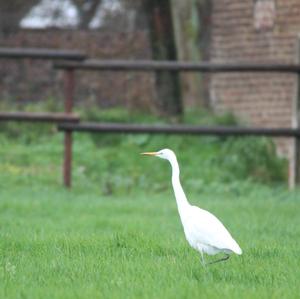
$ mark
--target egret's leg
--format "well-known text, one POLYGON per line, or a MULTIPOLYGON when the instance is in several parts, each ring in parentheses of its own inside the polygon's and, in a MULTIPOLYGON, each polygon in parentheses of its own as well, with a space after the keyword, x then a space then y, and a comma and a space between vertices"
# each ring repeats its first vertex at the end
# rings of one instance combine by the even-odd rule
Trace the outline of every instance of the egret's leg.
POLYGON ((224 257, 215 261, 209 262, 208 265, 210 264, 214 264, 219 262, 228 260, 230 256, 229 254, 226 254, 224 257))
POLYGON ((200 250, 201 258, 201 262, 204 267, 206 266, 206 264, 204 258, 203 252, 204 251, 200 250))

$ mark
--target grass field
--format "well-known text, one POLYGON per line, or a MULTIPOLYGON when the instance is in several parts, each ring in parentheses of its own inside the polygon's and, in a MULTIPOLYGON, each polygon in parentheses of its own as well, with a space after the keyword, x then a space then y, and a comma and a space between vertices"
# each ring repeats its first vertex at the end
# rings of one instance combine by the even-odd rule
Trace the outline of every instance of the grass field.
POLYGON ((191 201, 213 212, 220 217, 240 244, 244 251, 242 257, 234 256, 226 262, 209 266, 205 269, 201 266, 198 254, 190 248, 185 241, 177 213, 175 202, 170 191, 162 195, 151 194, 151 186, 146 190, 137 190, 136 194, 128 196, 110 197, 99 196, 88 190, 84 192, 76 190, 69 192, 62 189, 38 185, 40 186, 20 186, 10 190, 1 190, 0 217, 0 298, 299 298, 300 255, 300 201, 297 193, 289 193, 281 189, 259 188, 238 195, 232 193, 190 194, 191 201))
POLYGON ((300 190, 289 192, 282 181, 285 172, 279 173, 285 162, 273 157, 269 144, 253 139, 249 142, 206 138, 200 140, 191 138, 138 136, 91 138, 87 135, 76 135, 74 149, 74 188, 68 192, 61 185, 62 136, 48 132, 37 136, 20 133, 19 127, 17 136, 9 137, 5 134, 0 134, 0 298, 299 298, 300 256, 300 190), (169 165, 164 161, 138 156, 139 151, 158 149, 170 145, 177 152, 182 171, 182 182, 190 202, 211 211, 221 219, 243 249, 243 256, 232 256, 228 261, 203 268, 198 253, 190 248, 184 238, 171 188, 169 165))

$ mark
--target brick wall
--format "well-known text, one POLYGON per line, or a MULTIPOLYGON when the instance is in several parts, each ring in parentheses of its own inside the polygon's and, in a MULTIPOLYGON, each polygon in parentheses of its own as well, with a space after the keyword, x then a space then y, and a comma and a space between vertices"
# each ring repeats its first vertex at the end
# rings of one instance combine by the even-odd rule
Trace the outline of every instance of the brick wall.
MULTIPOLYGON (((8 36, 1 37, 0 44, 5 47, 33 47, 69 49, 76 49, 84 51, 92 58, 107 59, 149 59, 151 55, 147 34, 143 31, 128 33, 97 31, 88 31, 47 29, 49 30, 22 30, 8 36)), ((75 104, 106 106, 123 105, 134 108, 153 108, 154 86, 153 74, 147 73, 77 72, 76 81, 75 104)), ((7 99, 26 104, 28 102, 42 101, 53 98, 59 101, 63 101, 62 71, 52 70, 52 65, 50 61, 25 59, 27 60, 0 60, 0 99, 7 99)))
MULTIPOLYGON (((297 50, 298 36, 300 32, 300 0, 215 0, 213 4, 212 17, 212 32, 211 61, 220 62, 237 62, 290 63, 297 62, 298 57, 297 50)), ((292 127, 292 110, 296 87, 296 79, 294 75, 280 74, 268 74, 248 73, 246 74, 216 74, 211 76, 210 87, 210 95, 213 108, 218 112, 231 111, 240 117, 244 122, 253 126, 276 127, 292 127)), ((292 154, 292 144, 289 140, 277 139, 278 151, 290 158, 292 154)))

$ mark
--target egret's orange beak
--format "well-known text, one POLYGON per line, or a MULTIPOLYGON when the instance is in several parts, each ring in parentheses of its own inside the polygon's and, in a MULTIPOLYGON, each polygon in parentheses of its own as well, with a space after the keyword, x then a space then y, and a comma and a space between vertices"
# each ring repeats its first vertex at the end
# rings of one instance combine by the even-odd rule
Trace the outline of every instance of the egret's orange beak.
POLYGON ((159 153, 156 152, 145 152, 143 153, 140 154, 142 155, 155 156, 159 153))

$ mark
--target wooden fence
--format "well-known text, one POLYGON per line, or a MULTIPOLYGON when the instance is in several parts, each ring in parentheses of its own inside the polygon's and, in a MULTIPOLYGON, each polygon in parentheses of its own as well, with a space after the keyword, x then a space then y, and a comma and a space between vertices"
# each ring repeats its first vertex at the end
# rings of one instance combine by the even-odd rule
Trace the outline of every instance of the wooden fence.
MULTIPOLYGON (((293 152, 292 169, 290 181, 290 186, 293 187, 297 184, 300 184, 300 148, 299 113, 295 113, 297 116, 294 123, 297 124, 295 128, 254 128, 220 127, 205 127, 180 125, 172 126, 157 126, 126 124, 104 123, 59 124, 59 130, 70 133, 70 139, 72 131, 82 132, 105 133, 146 133, 181 134, 204 135, 239 136, 251 136, 287 137, 295 139, 295 144, 293 152)), ((68 70, 72 72, 76 70, 95 71, 122 71, 126 72, 130 71, 155 72, 161 71, 182 72, 220 72, 224 73, 229 72, 256 72, 260 73, 264 72, 289 73, 295 74, 299 79, 300 68, 300 64, 253 64, 241 63, 231 64, 199 63, 164 61, 145 61, 141 60, 137 61, 119 60, 86 60, 82 62, 68 61, 55 63, 54 67, 58 69, 68 70)), ((71 161, 70 157, 72 150, 70 147, 65 147, 65 175, 71 175, 71 161)), ((297 111, 299 110, 299 87, 298 93, 295 99, 294 106, 297 111)), ((71 183, 71 177, 65 177, 63 181, 71 183)), ((66 186, 70 187, 70 183, 66 186)))
MULTIPOLYGON (((74 81, 74 75, 73 71, 67 70, 64 73, 64 83, 65 105, 65 109, 64 113, 51 113, 47 112, 39 113, 17 112, 0 112, 0 121, 17 121, 38 122, 59 123, 76 122, 80 121, 79 116, 72 114, 74 81)), ((85 59, 86 55, 80 51, 72 50, 59 50, 53 49, 31 48, 0 48, 0 59, 37 59, 48 60, 81 61, 85 59)), ((67 132, 65 134, 65 153, 67 148, 71 149, 71 133, 67 132)), ((71 177, 71 173, 64 173, 64 178, 66 179, 71 177)), ((63 169, 66 171, 71 167, 68 165, 64 165, 63 169)), ((65 156, 65 163, 71 163, 70 156, 68 160, 65 156)), ((64 183, 66 186, 70 186, 70 182, 65 180, 64 183)))
POLYGON ((298 91, 294 101, 294 106, 296 110, 294 122, 296 124, 295 128, 252 128, 230 127, 211 127, 180 125, 164 126, 109 123, 79 123, 79 116, 72 114, 75 82, 73 73, 77 70, 96 71, 131 71, 154 72, 160 71, 183 72, 264 72, 291 73, 297 75, 299 83, 300 64, 247 64, 243 63, 231 64, 198 63, 163 61, 135 61, 113 60, 85 60, 85 56, 82 52, 75 51, 40 49, 22 49, 0 48, 0 59, 23 59, 25 58, 36 59, 60 60, 54 63, 54 68, 64 70, 64 86, 65 108, 64 113, 44 113, 0 112, 0 121, 41 121, 57 123, 59 130, 65 132, 64 147, 63 179, 65 187, 71 187, 72 145, 72 132, 115 133, 124 133, 175 134, 204 135, 235 136, 252 136, 287 137, 295 139, 294 155, 292 163, 293 167, 292 177, 290 181, 292 187, 300 183, 300 150, 299 110, 300 92, 298 86, 298 91))

